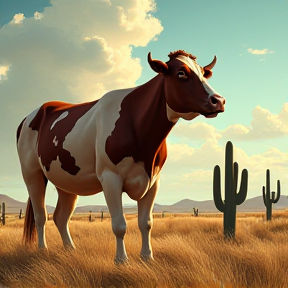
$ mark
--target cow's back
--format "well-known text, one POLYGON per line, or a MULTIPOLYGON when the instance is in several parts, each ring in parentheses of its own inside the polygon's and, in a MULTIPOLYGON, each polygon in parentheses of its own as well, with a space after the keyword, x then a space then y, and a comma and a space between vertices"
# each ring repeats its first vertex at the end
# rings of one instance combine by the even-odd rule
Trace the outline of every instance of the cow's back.
POLYGON ((105 150, 105 143, 107 138, 111 133, 115 127, 115 123, 119 117, 119 112, 121 108, 121 104, 126 95, 134 89, 129 89, 112 91, 106 94, 99 100, 87 103, 73 105, 62 102, 47 102, 27 116, 23 123, 19 126, 17 134, 18 140, 18 151, 22 169, 31 170, 42 170, 47 179, 51 181, 54 185, 66 191, 76 193, 80 195, 88 195, 103 191, 96 174, 97 166, 99 170, 108 169, 115 169, 115 165, 110 160, 107 156, 105 150))

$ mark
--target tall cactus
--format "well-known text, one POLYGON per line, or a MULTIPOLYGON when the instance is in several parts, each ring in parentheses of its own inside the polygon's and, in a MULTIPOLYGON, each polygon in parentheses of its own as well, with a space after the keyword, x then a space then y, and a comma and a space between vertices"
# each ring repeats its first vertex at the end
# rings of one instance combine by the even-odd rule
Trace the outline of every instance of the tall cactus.
POLYGON ((273 203, 277 203, 280 198, 280 180, 277 180, 277 190, 276 199, 275 197, 275 193, 273 190, 270 197, 270 172, 268 168, 266 171, 266 194, 265 191, 265 186, 263 186, 262 195, 263 193, 263 200, 266 207, 266 220, 269 221, 271 220, 272 214, 272 205, 273 203))
POLYGON ((225 166, 225 199, 223 202, 221 195, 221 181, 220 168, 217 164, 214 169, 213 184, 213 196, 215 205, 218 210, 224 213, 224 233, 225 237, 235 237, 236 215, 236 205, 242 204, 245 200, 247 195, 248 179, 248 172, 245 168, 242 172, 240 188, 239 192, 237 194, 238 170, 238 163, 236 162, 233 163, 233 145, 229 140, 226 145, 225 166))

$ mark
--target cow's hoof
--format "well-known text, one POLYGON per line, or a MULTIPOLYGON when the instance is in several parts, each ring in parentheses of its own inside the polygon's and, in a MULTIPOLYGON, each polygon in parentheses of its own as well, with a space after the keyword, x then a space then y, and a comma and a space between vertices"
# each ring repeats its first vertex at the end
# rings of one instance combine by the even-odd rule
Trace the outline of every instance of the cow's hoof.
POLYGON ((70 244, 66 244, 63 246, 65 251, 72 252, 76 250, 76 247, 74 245, 70 244))
POLYGON ((141 260, 146 263, 153 263, 155 261, 152 255, 140 255, 141 260))
POLYGON ((128 258, 121 258, 115 257, 114 262, 116 265, 121 265, 128 264, 129 260, 128 262, 128 258))

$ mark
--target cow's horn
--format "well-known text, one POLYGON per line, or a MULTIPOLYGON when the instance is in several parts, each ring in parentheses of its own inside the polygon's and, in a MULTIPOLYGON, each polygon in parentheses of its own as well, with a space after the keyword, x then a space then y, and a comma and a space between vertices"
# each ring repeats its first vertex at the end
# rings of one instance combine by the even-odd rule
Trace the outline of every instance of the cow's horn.
POLYGON ((217 59, 217 58, 215 55, 213 61, 209 64, 207 66, 203 67, 205 71, 206 70, 212 70, 216 63, 217 59))
POLYGON ((159 73, 163 73, 167 72, 168 69, 168 65, 165 63, 159 60, 152 59, 151 52, 149 52, 148 55, 148 62, 150 66, 155 72, 159 73))
POLYGON ((148 63, 151 65, 153 62, 152 55, 151 57, 151 52, 149 52, 148 55, 148 63))

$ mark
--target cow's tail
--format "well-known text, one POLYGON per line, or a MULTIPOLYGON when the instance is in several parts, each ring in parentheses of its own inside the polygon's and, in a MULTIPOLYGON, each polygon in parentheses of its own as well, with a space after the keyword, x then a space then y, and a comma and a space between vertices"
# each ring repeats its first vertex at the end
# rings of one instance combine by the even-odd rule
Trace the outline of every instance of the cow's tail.
POLYGON ((29 197, 26 209, 24 225, 23 236, 23 242, 25 245, 35 241, 36 237, 36 231, 34 213, 32 203, 30 197, 29 197))
POLYGON ((16 136, 16 142, 18 145, 18 142, 21 132, 23 124, 26 119, 26 116, 19 125, 17 129, 16 136))

